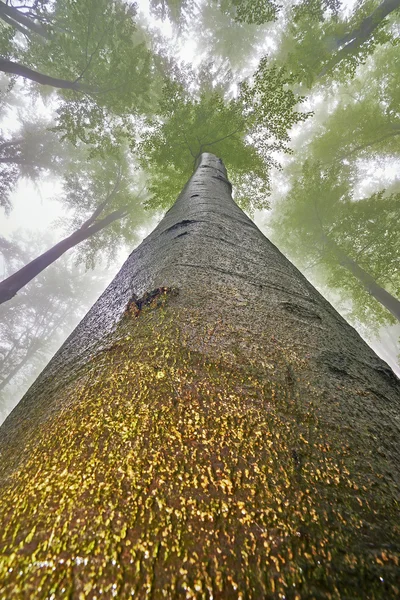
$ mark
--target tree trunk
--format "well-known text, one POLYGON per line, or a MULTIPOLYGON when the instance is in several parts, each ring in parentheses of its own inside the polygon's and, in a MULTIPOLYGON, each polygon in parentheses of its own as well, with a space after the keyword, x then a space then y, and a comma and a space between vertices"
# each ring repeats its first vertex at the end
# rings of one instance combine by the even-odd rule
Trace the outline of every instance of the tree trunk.
POLYGON ((400 0, 383 0, 379 6, 367 17, 361 23, 359 27, 351 31, 337 41, 337 51, 330 61, 326 64, 318 75, 317 79, 321 78, 332 68, 347 56, 353 53, 365 42, 369 39, 375 30, 389 14, 400 8, 400 0))
POLYGON ((0 282, 0 304, 4 303, 15 296, 17 292, 59 258, 67 251, 100 231, 115 221, 125 217, 128 213, 125 207, 111 213, 99 221, 95 221, 92 216, 84 225, 69 236, 58 243, 7 278, 0 282))
POLYGON ((211 154, 203 154, 198 168, 173 207, 149 237, 128 258, 125 265, 0 429, 1 475, 0 500, 2 557, 0 571, 4 597, 67 598, 196 598, 203 599, 398 598, 400 520, 399 499, 400 465, 399 381, 391 371, 233 202, 223 163, 211 154))
POLYGON ((70 89, 76 91, 85 92, 89 93, 95 91, 94 89, 78 81, 71 81, 55 78, 38 72, 18 63, 4 59, 0 59, 0 71, 11 74, 20 76, 43 85, 48 85, 62 89, 70 89))
POLYGON ((395 317, 400 322, 400 301, 380 286, 372 276, 368 273, 355 261, 343 252, 339 251, 337 254, 339 259, 340 265, 353 274, 360 282, 368 293, 371 295, 395 317))
POLYGON ((9 5, 7 5, 0 0, 0 18, 9 24, 13 26, 26 35, 32 32, 37 34, 49 40, 50 36, 45 27, 39 23, 37 23, 29 17, 25 15, 16 8, 9 5))
POLYGON ((364 18, 360 25, 355 29, 345 35, 337 41, 338 48, 351 44, 353 44, 353 49, 358 47, 370 37, 374 31, 388 15, 400 7, 400 0, 383 0, 381 3, 368 17, 364 18))

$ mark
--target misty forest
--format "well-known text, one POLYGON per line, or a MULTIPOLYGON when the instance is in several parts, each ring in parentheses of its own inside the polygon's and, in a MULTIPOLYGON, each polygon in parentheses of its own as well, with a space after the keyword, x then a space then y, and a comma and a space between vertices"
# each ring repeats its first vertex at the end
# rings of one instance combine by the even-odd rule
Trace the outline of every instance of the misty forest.
POLYGON ((0 599, 206 598, 210 599, 400 598, 400 0, 0 0, 0 424, 0 559, 0 599))

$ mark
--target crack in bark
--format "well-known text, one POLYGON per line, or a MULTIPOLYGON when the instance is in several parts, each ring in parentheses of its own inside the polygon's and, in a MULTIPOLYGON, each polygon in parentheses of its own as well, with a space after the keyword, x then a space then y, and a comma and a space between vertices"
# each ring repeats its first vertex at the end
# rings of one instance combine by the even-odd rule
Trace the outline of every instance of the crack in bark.
POLYGON ((280 305, 284 310, 288 312, 293 316, 297 318, 302 317, 308 319, 316 320, 320 321, 322 320, 320 315, 313 311, 312 311, 301 305, 290 302, 280 302, 280 305))
POLYGON ((199 221, 195 220, 186 219, 176 223, 163 231, 162 230, 162 234, 173 231, 182 227, 184 227, 190 224, 198 222, 199 221))

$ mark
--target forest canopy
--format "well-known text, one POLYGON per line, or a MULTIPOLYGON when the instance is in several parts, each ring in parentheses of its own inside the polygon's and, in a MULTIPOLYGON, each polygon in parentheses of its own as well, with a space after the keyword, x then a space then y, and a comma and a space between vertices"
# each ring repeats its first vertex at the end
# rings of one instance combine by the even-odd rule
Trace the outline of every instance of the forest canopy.
POLYGON ((0 237, 0 361, 0 411, 5 415, 133 248, 171 206, 194 169, 202 152, 212 152, 223 159, 233 186, 234 199, 294 263, 394 367, 398 364, 400 305, 400 239, 397 231, 400 213, 399 157, 400 147, 400 0, 79 0, 0 0, 0 206, 2 223, 0 237), (54 214, 47 222, 43 214, 54 214))

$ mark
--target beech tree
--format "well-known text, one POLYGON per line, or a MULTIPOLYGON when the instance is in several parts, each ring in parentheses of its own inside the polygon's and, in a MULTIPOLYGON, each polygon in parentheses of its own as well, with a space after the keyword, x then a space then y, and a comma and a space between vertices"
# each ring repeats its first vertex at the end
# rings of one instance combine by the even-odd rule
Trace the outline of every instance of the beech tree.
POLYGON ((399 381, 390 370, 261 232, 231 199, 231 187, 221 160, 204 153, 192 178, 152 234, 129 257, 120 272, 0 429, 1 483, 0 572, 4 596, 142 598, 303 598, 307 597, 398 598, 399 553, 399 381))
MULTIPOLYGON (((341 15, 338 9, 342 3, 336 1, 315 0, 311 2, 307 0, 294 7, 289 17, 290 25, 285 29, 276 58, 280 64, 281 60, 298 80, 310 88, 317 82, 323 82, 326 75, 342 82, 354 76, 358 66, 365 63, 368 57, 372 55, 377 47, 391 42, 396 43, 396 34, 391 32, 391 27, 396 21, 400 4, 399 0, 390 0, 362 2, 356 3, 354 11, 348 16, 341 15)), ((250 4, 255 0, 250 0, 250 4)))
POLYGON ((361 76, 345 84, 335 99, 336 105, 318 126, 312 144, 312 155, 327 165, 344 160, 353 162, 359 159, 376 159, 380 160, 384 157, 395 157, 400 155, 400 113, 398 109, 400 98, 400 74, 397 68, 398 48, 388 44, 384 49, 376 51, 367 71, 368 76, 367 80, 361 76))

